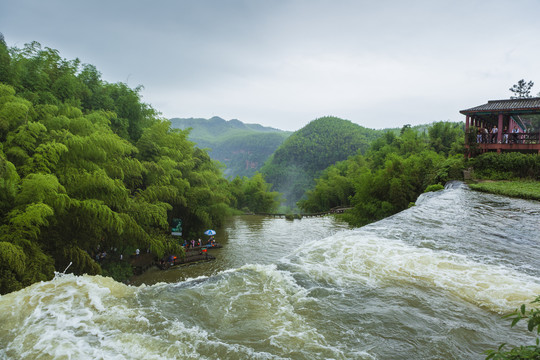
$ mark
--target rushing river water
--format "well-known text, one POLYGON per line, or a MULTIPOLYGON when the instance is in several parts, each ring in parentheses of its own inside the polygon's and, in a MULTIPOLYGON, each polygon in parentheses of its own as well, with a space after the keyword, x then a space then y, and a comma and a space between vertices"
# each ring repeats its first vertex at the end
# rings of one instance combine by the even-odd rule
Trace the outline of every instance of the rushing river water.
POLYGON ((540 203, 477 193, 460 184, 455 184, 446 190, 421 196, 415 207, 363 228, 351 230, 330 218, 307 218, 292 221, 250 216, 235 217, 218 233, 217 240, 225 245, 223 249, 213 250, 216 261, 165 271, 151 271, 136 279, 140 286, 128 286, 103 277, 62 275, 49 282, 35 284, 23 290, 0 297, 0 358, 13 359, 381 359, 484 359, 483 351, 504 342, 512 345, 532 342, 533 337, 521 326, 512 329, 501 315, 533 300, 540 292, 540 203))

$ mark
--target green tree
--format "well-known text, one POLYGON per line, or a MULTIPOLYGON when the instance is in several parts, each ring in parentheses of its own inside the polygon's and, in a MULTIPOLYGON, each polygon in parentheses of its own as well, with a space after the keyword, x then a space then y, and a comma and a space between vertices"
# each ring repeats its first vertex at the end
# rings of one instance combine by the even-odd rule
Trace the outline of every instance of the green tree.
POLYGON ((315 188, 307 193, 306 199, 299 201, 298 205, 306 212, 322 212, 336 206, 348 206, 353 208, 341 217, 354 226, 361 226, 373 221, 378 220, 405 209, 416 201, 417 197, 429 186, 460 177, 463 166, 463 155, 446 158, 461 140, 458 136, 460 132, 453 124, 434 123, 435 130, 431 130, 429 139, 408 126, 404 126, 398 137, 395 132, 387 132, 381 137, 372 142, 365 156, 357 155, 328 168, 316 182, 315 188), (438 153, 432 150, 435 144, 447 146, 438 153), (455 142, 447 142, 451 138, 455 142))
POLYGON ((513 85, 509 90, 515 95, 510 97, 512 99, 527 98, 531 98, 530 93, 531 89, 534 85, 534 82, 530 81, 526 83, 524 79, 522 79, 518 81, 518 83, 513 85))
POLYGON ((442 122, 437 122, 432 124, 428 129, 429 141, 429 146, 436 152, 447 156, 449 155, 464 154, 464 132, 460 123, 442 122))
MULTIPOLYGON (((55 269, 80 274, 106 274, 121 279, 130 274, 130 267, 113 261, 95 262, 95 252, 100 248, 122 253, 137 248, 149 249, 157 258, 171 253, 182 254, 178 242, 170 236, 169 222, 173 218, 182 218, 187 237, 199 234, 206 228, 217 226, 233 211, 230 206, 246 200, 249 207, 272 207, 274 196, 261 176, 247 179, 240 190, 223 178, 220 165, 211 160, 207 152, 197 148, 187 138, 189 132, 171 128, 171 123, 157 118, 155 110, 140 101, 139 88, 131 89, 124 84, 109 84, 101 80, 99 72, 92 65, 83 65, 81 72, 79 61, 62 59, 57 51, 34 42, 21 49, 9 49, 10 60, 5 77, 10 84, 0 83, 0 293, 13 291, 37 281, 52 279, 55 269), (243 195, 241 200, 235 198, 236 193, 243 195)), ((0 44, 0 65, 2 61, 2 44, 0 44)))
POLYGON ((314 179, 320 176, 323 170, 339 161, 342 161, 357 153, 364 153, 368 148, 369 142, 381 135, 378 131, 366 129, 349 121, 333 117, 324 117, 313 121, 287 138, 283 143, 267 161, 261 170, 266 180, 273 185, 273 190, 283 193, 286 205, 294 206, 304 193, 315 185, 314 179))
POLYGON ((10 75, 10 65, 11 59, 8 48, 2 33, 0 33, 0 82, 8 83, 10 75))
POLYGON ((231 188, 231 192, 234 196, 235 207, 242 210, 257 213, 270 213, 277 209, 279 202, 279 198, 280 194, 277 192, 270 192, 270 185, 264 181, 262 174, 256 173, 253 177, 249 178, 245 177, 241 178, 237 176, 230 184, 231 188))

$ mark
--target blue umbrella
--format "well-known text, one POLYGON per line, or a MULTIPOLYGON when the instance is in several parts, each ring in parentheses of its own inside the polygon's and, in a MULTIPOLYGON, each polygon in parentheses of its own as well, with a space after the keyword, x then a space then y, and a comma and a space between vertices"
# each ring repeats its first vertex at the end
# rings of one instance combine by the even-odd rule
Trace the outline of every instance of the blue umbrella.
POLYGON ((216 235, 216 231, 210 229, 206 231, 205 230, 204 234, 207 235, 211 236, 216 235))

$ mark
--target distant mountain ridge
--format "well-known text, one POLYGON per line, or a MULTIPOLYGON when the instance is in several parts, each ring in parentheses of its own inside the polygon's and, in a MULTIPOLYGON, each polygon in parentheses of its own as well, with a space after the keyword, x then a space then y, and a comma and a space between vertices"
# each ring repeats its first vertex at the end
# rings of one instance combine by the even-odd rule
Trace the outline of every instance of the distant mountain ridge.
POLYGON ((270 127, 265 127, 259 124, 251 124, 245 123, 236 119, 226 120, 220 117, 215 116, 209 119, 199 118, 171 118, 170 120, 173 128, 178 128, 182 129, 193 128, 191 135, 195 138, 204 138, 218 136, 224 136, 237 133, 239 131, 267 132, 290 133, 282 130, 270 127))
POLYGON ((247 124, 235 119, 228 121, 216 116, 209 119, 199 118, 170 118, 172 128, 186 129, 191 128, 189 139, 198 145, 196 147, 209 149, 209 154, 212 159, 217 160, 225 165, 224 173, 226 177, 246 176, 250 177, 254 175, 271 155, 292 132, 289 132, 269 127, 265 127, 259 124, 247 124))

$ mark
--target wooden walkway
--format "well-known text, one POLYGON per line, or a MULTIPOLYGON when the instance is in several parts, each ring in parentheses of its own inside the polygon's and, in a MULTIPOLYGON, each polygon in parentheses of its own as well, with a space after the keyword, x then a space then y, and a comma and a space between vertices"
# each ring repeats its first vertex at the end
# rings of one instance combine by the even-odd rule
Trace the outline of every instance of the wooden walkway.
POLYGON ((352 209, 352 207, 337 207, 329 210, 330 211, 315 213, 303 213, 295 214, 273 213, 254 213, 253 215, 267 216, 271 217, 280 218, 285 218, 289 217, 293 218, 314 217, 322 217, 327 215, 344 213, 347 210, 352 209))
MULTIPOLYGON (((174 258, 172 262, 160 260, 151 253, 142 253, 139 255, 130 255, 129 261, 133 268, 135 274, 141 274, 152 266, 156 266, 161 269, 166 269, 175 266, 182 266, 202 262, 215 260, 216 258, 207 252, 205 254, 202 250, 203 246, 192 248, 187 249, 184 257, 177 256, 173 255, 174 258)), ((216 242, 215 246, 208 249, 217 249, 222 247, 222 245, 216 242)))

